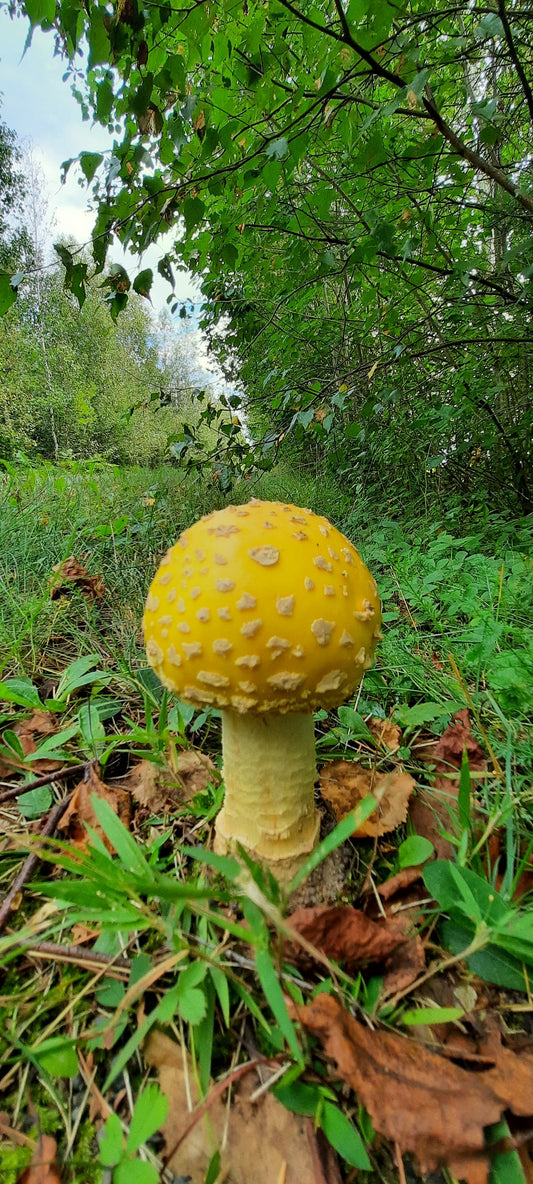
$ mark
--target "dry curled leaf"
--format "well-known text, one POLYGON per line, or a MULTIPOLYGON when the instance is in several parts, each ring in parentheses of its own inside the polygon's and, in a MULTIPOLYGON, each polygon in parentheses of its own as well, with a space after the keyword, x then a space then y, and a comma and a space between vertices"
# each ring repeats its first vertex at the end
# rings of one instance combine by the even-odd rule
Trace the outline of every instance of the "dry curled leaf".
MULTIPOLYGON (((57 726, 51 715, 37 708, 30 717, 19 722, 14 726, 13 730, 18 737, 25 755, 28 756, 35 752, 38 746, 38 741, 52 734, 56 731, 57 726)), ((4 757, 0 763, 0 779, 7 779, 23 769, 27 770, 28 766, 22 762, 8 760, 4 757)), ((44 774, 54 771, 62 766, 62 762, 47 758, 43 758, 31 763, 31 772, 38 774, 44 774)))
POLYGON ((371 717, 365 721, 368 728, 376 739, 380 747, 392 752, 396 752, 400 748, 402 741, 402 732, 399 726, 395 724, 389 719, 381 719, 377 717, 371 717))
POLYGON ((417 754, 420 758, 435 765, 435 775, 432 779, 431 788, 421 789, 409 806, 409 816, 417 834, 432 841, 438 859, 451 859, 454 854, 454 848, 443 832, 454 832, 456 828, 458 808, 459 776, 464 751, 466 750, 471 771, 485 771, 487 764, 484 753, 471 731, 468 709, 463 709, 453 717, 451 723, 436 744, 422 744, 417 754), (449 776, 457 771, 457 776, 449 776))
POLYGON ((339 822, 370 793, 380 802, 378 808, 354 833, 362 837, 375 837, 394 830, 406 820, 408 800, 415 787, 415 782, 409 774, 399 770, 384 774, 365 769, 351 761, 340 760, 330 763, 320 771, 320 791, 322 796, 331 806, 339 822))
POLYGON ((144 1048, 144 1059, 158 1071, 160 1088, 169 1100, 169 1112, 162 1128, 168 1155, 190 1126, 189 1132, 171 1157, 168 1166, 181 1177, 188 1177, 190 1184, 203 1184, 210 1160, 218 1149, 221 1153, 221 1177, 232 1184, 274 1184, 282 1179, 286 1184, 312 1183, 315 1179, 313 1149, 308 1136, 305 1118, 291 1113, 269 1093, 265 1093, 254 1103, 249 1098, 258 1086, 257 1078, 251 1073, 233 1085, 229 1110, 226 1095, 210 1091, 205 1100, 207 1104, 195 1123, 191 1126, 199 1099, 193 1069, 186 1052, 176 1043, 158 1031, 153 1031, 144 1048))
MULTIPOLYGON (((405 935, 392 923, 371 920, 365 913, 351 906, 332 906, 300 908, 286 919, 288 925, 329 958, 343 962, 346 969, 351 970, 362 965, 386 960, 405 939, 405 935)), ((302 965, 311 962, 310 955, 296 942, 288 943, 286 954, 290 960, 302 965)))
POLYGON ((356 1093, 359 1101, 368 1111, 376 1130, 398 1145, 402 1153, 408 1151, 415 1156, 423 1174, 447 1165, 454 1176, 471 1184, 488 1184, 489 1162, 485 1153, 484 1128, 498 1121, 505 1108, 522 1117, 533 1115, 533 1055, 518 1057, 507 1048, 495 1051, 493 1065, 480 1072, 460 1067, 413 1041, 390 1032, 371 1030, 361 1024, 332 997, 323 993, 306 1006, 294 1009, 301 1023, 320 1040, 326 1053, 336 1064, 339 1075, 356 1093))
POLYGON ((61 1184, 61 1178, 59 1166, 56 1159, 57 1147, 56 1141, 49 1135, 41 1134, 36 1148, 33 1154, 31 1162, 18 1178, 17 1184, 61 1184))
POLYGON ((115 783, 123 789, 128 791, 137 802, 154 813, 160 813, 175 809, 205 789, 209 783, 217 783, 220 775, 209 756, 195 749, 181 751, 176 758, 176 774, 167 769, 163 769, 146 760, 142 760, 132 766, 127 775, 115 783))
POLYGON ((75 556, 71 556, 54 566, 52 570, 55 573, 50 582, 50 599, 55 599, 77 587, 89 600, 100 600, 104 593, 104 586, 100 576, 91 576, 79 560, 75 556))
POLYGON ((102 830, 91 802, 91 795, 95 794, 108 802, 125 826, 129 828, 131 813, 131 799, 128 793, 118 788, 113 788, 102 782, 93 763, 88 768, 84 780, 75 787, 68 805, 58 825, 58 830, 65 832, 71 844, 81 849, 86 849, 89 844, 89 835, 86 826, 90 826, 103 841, 110 852, 114 854, 114 848, 102 830))

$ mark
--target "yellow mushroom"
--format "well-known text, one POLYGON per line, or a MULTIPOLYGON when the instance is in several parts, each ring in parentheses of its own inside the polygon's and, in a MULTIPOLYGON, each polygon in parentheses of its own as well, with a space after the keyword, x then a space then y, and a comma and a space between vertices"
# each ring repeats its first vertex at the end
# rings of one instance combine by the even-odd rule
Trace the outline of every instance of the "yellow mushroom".
POLYGON ((281 881, 288 881, 316 844, 320 820, 313 797, 316 774, 313 710, 336 706, 351 694, 371 664, 380 631, 381 614, 376 584, 351 543, 323 517, 295 506, 254 500, 243 506, 229 506, 204 517, 184 532, 163 559, 149 590, 143 621, 148 660, 165 686, 195 705, 211 705, 221 710, 225 801, 216 823, 215 849, 224 852, 239 843, 256 858, 268 864, 281 881))

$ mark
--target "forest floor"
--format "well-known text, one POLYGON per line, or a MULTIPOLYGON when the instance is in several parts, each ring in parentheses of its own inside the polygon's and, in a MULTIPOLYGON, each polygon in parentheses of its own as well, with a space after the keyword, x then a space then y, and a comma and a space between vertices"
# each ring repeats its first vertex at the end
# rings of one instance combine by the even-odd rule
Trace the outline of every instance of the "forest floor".
POLYGON ((146 590, 163 551, 195 518, 225 503, 220 494, 167 468, 156 472, 86 464, 5 467, 0 480, 0 883, 0 1178, 3 1184, 169 1184, 334 1184, 371 1181, 464 1180, 472 1184, 532 1184, 533 1002, 530 987, 533 959, 531 792, 533 765, 533 521, 451 507, 413 516, 350 503, 337 491, 281 469, 234 490, 231 501, 282 500, 323 512, 352 540, 379 583, 385 635, 357 698, 332 713, 317 711, 318 803, 328 822, 315 864, 339 850, 342 874, 331 893, 298 900, 255 865, 211 853, 212 828, 222 800, 219 714, 194 710, 163 690, 145 660, 140 624, 146 590), (360 804, 371 793, 380 801, 372 815, 360 804))

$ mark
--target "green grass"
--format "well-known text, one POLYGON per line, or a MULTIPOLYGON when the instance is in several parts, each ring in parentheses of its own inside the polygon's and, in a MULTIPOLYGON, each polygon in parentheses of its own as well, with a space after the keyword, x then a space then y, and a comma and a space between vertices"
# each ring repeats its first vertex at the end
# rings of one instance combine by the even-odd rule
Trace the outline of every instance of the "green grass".
MULTIPOLYGON (((343 1101, 312 1063, 313 1085, 296 1086, 306 1060, 279 987, 284 904, 275 885, 252 865, 250 885, 243 885, 238 864, 210 853, 208 825, 218 805, 217 788, 207 788, 182 816, 143 818, 135 841, 102 802, 101 823, 118 853, 112 862, 100 843, 76 865, 67 845, 49 850, 50 866, 27 891, 10 933, 0 939, 0 957, 5 973, 1 1001, 0 1074, 12 1074, 14 1109, 22 1113, 26 1078, 49 1099, 59 1143, 67 1144, 76 1120, 71 1085, 78 1050, 95 1056, 98 1086, 112 1098, 119 1085, 141 1106, 145 1081, 140 1054, 141 1041, 156 1023, 185 1034, 200 1083, 228 1070, 241 1017, 247 1014, 262 1053, 274 1057, 289 1046, 293 1077, 283 1087, 293 1099, 300 1093, 347 1164, 367 1168, 369 1151, 378 1178, 388 1179, 373 1151, 368 1118, 360 1118, 367 1151, 349 1117, 333 1118, 343 1101), (107 978, 87 987, 87 972, 77 965, 33 964, 20 975, 20 953, 14 944, 24 925, 29 933, 44 899, 55 905, 38 936, 70 943, 75 922, 99 928, 98 950, 112 957, 125 947, 133 963, 129 984, 107 978), (121 1010, 126 990, 168 951, 178 956, 177 968, 157 982, 121 1010), (192 826, 203 847, 179 849, 184 829, 192 826), (51 1054, 39 1046, 50 1036, 66 1038, 51 1054)), ((432 520, 407 514, 392 520, 364 501, 354 506, 338 487, 316 487, 310 477, 280 469, 234 489, 231 500, 242 502, 252 496, 296 502, 328 515, 354 542, 377 579, 383 603, 384 639, 352 709, 319 720, 319 760, 341 756, 388 763, 360 741, 366 716, 391 717, 403 727, 400 762, 421 784, 429 778, 413 750, 419 733, 440 735, 457 709, 468 706, 474 732, 494 759, 490 776, 480 783, 461 772, 461 819, 453 834, 457 862, 429 864, 426 889, 439 906, 428 911, 427 925, 448 918, 439 930, 447 959, 505 989, 524 990, 523 963, 533 967, 533 938, 528 911, 513 900, 513 883, 529 853, 533 759, 533 598, 532 521, 476 514, 476 529, 459 506, 432 520), (506 857, 499 893, 486 839, 498 829, 506 857), (460 955, 473 948, 467 968, 460 955)), ((13 745, 12 724, 30 714, 38 693, 56 718, 64 760, 99 759, 104 773, 124 767, 134 753, 163 766, 172 752, 193 743, 220 760, 218 713, 196 714, 164 693, 145 663, 140 627, 144 596, 161 553, 193 519, 227 502, 215 485, 208 488, 170 467, 152 470, 88 465, 9 467, 0 477, 0 674, 14 693, 1 707, 4 744, 13 745), (105 585, 103 601, 90 603, 80 593, 49 599, 51 568, 72 553, 105 585)), ((338 967, 311 988, 337 990, 351 1005, 400 1030, 416 1021, 419 998, 381 1003, 381 979, 365 973, 352 979, 338 967)), ((346 898, 357 902, 357 890, 371 867, 377 883, 409 864, 408 828, 402 828, 384 844, 358 843, 359 873, 346 883, 346 898)), ((10 806, 15 842, 2 856, 1 879, 7 889, 24 856, 26 846, 16 807, 10 806)), ((297 1003, 310 997, 298 974, 284 968, 283 986, 297 1003)), ((47 787, 42 797, 22 804, 30 823, 49 808, 53 795, 47 787)), ((84 1136, 73 1143, 79 1164, 91 1156, 92 1128, 83 1125, 84 1136)), ((118 1139, 115 1162, 130 1172, 136 1153, 118 1139)), ((3 1165, 15 1180, 25 1156, 16 1154, 3 1165)), ((150 1149, 142 1180, 157 1179, 150 1149)), ((73 1158, 65 1180, 84 1181, 73 1158)), ((328 849, 345 836, 342 829, 326 839, 328 849)))

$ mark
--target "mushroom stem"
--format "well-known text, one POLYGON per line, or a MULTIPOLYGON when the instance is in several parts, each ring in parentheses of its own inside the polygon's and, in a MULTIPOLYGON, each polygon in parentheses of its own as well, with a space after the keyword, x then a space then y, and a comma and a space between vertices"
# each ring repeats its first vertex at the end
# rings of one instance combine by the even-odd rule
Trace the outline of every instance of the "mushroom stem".
POLYGON ((287 882, 305 860, 316 844, 320 822, 314 799, 316 771, 314 725, 312 715, 294 713, 283 715, 242 715, 232 710, 222 710, 223 771, 225 786, 225 801, 216 823, 215 850, 222 854, 238 843, 267 865, 281 882, 287 882))

